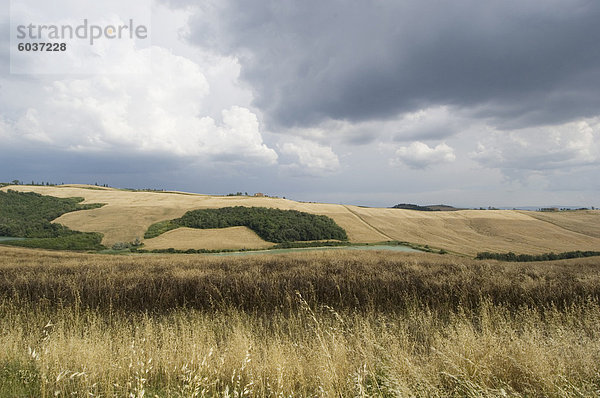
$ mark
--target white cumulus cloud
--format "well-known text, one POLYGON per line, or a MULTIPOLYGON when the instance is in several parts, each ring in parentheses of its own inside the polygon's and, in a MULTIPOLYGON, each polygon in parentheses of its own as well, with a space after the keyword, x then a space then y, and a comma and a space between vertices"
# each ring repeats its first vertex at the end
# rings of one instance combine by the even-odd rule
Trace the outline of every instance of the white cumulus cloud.
POLYGON ((170 155, 273 164, 277 159, 276 152, 264 144, 256 115, 244 107, 232 106, 221 111, 221 121, 206 115, 202 105, 210 90, 207 80, 197 64, 184 57, 174 55, 168 50, 156 47, 129 53, 122 61, 124 68, 137 65, 142 73, 126 75, 98 75, 83 79, 68 79, 56 80, 46 84, 40 101, 24 110, 14 123, 13 138, 60 149, 82 152, 91 152, 121 150, 138 153, 160 153, 170 155))
POLYGON ((404 164, 415 169, 424 169, 435 164, 455 162, 456 157, 453 148, 444 143, 438 145, 432 148, 426 144, 418 141, 416 141, 407 146, 400 147, 395 153, 396 157, 390 162, 394 165, 404 164))
POLYGON ((279 145, 280 152, 294 159, 294 163, 288 165, 297 172, 313 175, 328 174, 338 171, 340 167, 340 163, 337 155, 335 154, 330 146, 321 145, 315 142, 299 138, 297 138, 279 145))
POLYGON ((555 170, 567 171, 579 167, 592 165, 600 163, 600 118, 594 118, 555 126, 522 129, 510 131, 496 131, 479 141, 477 150, 470 154, 471 158, 483 165, 488 167, 501 169, 505 174, 517 178, 519 174, 526 174, 532 171, 545 173, 555 170))

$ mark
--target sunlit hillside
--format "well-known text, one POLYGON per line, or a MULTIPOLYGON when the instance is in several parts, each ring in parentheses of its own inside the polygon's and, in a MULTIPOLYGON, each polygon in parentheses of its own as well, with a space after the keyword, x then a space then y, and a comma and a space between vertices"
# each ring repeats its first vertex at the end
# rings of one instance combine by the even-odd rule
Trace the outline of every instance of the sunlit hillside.
MULTIPOLYGON (((59 197, 84 197, 86 203, 106 203, 102 208, 68 213, 54 220, 74 230, 104 233, 103 244, 110 245, 119 242, 129 242, 142 237, 150 225, 156 222, 180 217, 189 210, 232 206, 265 207, 288 209, 329 216, 346 231, 351 242, 371 243, 392 240, 404 241, 443 249, 460 254, 472 255, 482 251, 529 253, 561 252, 575 250, 600 250, 600 211, 577 211, 552 213, 506 210, 465 210, 449 212, 425 212, 409 210, 380 208, 367 208, 349 205, 313 203, 307 203, 278 198, 239 196, 215 196, 178 192, 141 192, 80 185, 60 186, 12 186, 1 188, 32 192, 59 197)), ((246 228, 231 229, 196 231, 176 230, 162 236, 148 240, 147 247, 158 248, 203 249, 262 248, 271 246, 246 228)))

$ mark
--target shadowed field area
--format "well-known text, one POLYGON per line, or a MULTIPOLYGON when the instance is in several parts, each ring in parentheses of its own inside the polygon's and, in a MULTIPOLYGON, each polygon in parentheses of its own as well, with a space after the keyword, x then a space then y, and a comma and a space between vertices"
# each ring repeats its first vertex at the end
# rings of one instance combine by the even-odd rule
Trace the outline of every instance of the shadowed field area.
POLYGON ((218 258, 200 255, 173 256, 163 255, 111 256, 54 252, 0 247, 0 396, 149 396, 170 397, 211 396, 327 396, 547 396, 551 397, 594 396, 600 391, 600 265, 598 257, 522 264, 472 260, 446 255, 348 251, 218 258))
POLYGON ((184 305, 202 310, 233 306, 246 310, 296 309, 295 298, 297 290, 309 304, 321 304, 340 309, 365 310, 396 310, 416 301, 432 308, 455 309, 459 307, 477 307, 484 296, 496 303, 515 308, 524 305, 567 305, 578 300, 600 297, 600 259, 596 257, 548 262, 507 263, 490 260, 473 260, 446 255, 337 250, 333 252, 315 252, 228 258, 199 255, 143 255, 117 256, 54 252, 0 247, 0 296, 33 302, 72 304, 92 308, 116 308, 133 311, 143 310, 167 311, 184 305))

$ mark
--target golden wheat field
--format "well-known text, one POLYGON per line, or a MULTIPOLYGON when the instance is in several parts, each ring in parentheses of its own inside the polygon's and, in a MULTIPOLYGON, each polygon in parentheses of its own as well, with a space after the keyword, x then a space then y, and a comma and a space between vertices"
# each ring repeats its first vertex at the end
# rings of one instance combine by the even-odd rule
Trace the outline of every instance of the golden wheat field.
POLYGON ((67 396, 86 397, 473 397, 566 397, 597 396, 600 392, 600 261, 592 258, 521 264, 471 260, 457 256, 411 253, 342 251, 242 257, 220 257, 205 255, 155 255, 113 256, 0 247, 0 396, 35 397, 67 396))
MULTIPOLYGON (((65 214, 55 221, 74 229, 86 232, 99 232, 104 234, 103 243, 109 246, 117 242, 129 242, 142 237, 148 226, 156 222, 181 217, 187 210, 233 206, 262 206, 283 209, 291 209, 329 216, 345 229, 351 242, 369 243, 392 240, 404 241, 438 248, 461 254, 472 255, 482 251, 537 254, 551 251, 600 250, 600 211, 576 211, 561 213, 546 213, 504 210, 469 210, 449 212, 422 212, 398 209, 368 208, 347 205, 306 203, 277 198, 255 197, 226 197, 174 192, 134 192, 108 188, 99 189, 92 186, 67 185, 54 187, 34 186, 13 186, 2 188, 36 192, 57 197, 84 197, 86 203, 106 203, 102 208, 65 214)), ((148 243, 154 248, 215 249, 235 248, 230 242, 231 231, 218 231, 210 234, 206 241, 190 239, 190 234, 182 232, 171 234, 148 243), (223 246, 213 237, 223 234, 223 246), (183 234, 185 238, 177 239, 183 234)), ((243 234, 243 240, 237 248, 243 248, 252 242, 258 248, 266 247, 269 243, 249 238, 248 234, 243 234)))

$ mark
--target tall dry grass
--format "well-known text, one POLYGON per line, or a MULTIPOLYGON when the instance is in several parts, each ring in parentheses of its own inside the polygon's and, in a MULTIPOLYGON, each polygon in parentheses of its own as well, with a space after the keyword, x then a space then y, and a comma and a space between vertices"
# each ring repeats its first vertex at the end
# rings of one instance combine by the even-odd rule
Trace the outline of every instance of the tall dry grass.
POLYGON ((0 248, 0 296, 16 303, 31 303, 46 302, 52 305, 79 305, 84 308, 160 312, 183 307, 207 310, 232 307, 247 311, 269 312, 275 310, 293 311, 297 310, 296 291, 312 306, 327 305, 337 309, 395 312, 415 303, 434 309, 476 308, 482 298, 510 307, 550 305, 563 306, 589 298, 600 299, 599 258, 519 264, 489 260, 479 261, 459 257, 427 254, 393 254, 382 252, 339 251, 311 252, 297 254, 233 256, 174 255, 115 256, 35 251, 0 248))
POLYGON ((209 396, 325 396, 426 396, 595 396, 600 394, 600 320, 598 259, 584 259, 547 263, 513 264, 473 261, 447 256, 347 252, 217 258, 202 256, 147 256, 125 257, 54 253, 0 248, 0 396, 163 396, 180 397, 209 396))

